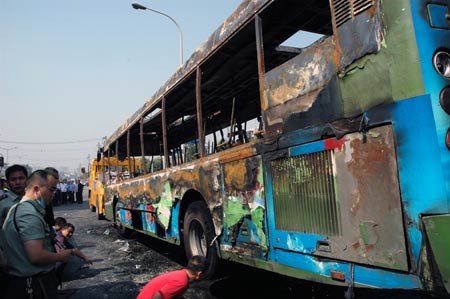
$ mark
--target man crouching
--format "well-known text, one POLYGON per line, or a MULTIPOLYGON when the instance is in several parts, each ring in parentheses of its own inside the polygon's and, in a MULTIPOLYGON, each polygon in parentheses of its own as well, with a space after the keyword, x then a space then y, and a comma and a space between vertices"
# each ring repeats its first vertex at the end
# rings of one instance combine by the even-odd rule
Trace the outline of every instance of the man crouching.
POLYGON ((206 262, 203 256, 195 255, 189 261, 186 269, 178 270, 159 275, 150 281, 142 290, 137 297, 137 299, 159 299, 182 298, 183 294, 187 289, 190 281, 198 280, 201 274, 204 270, 206 266, 206 262))

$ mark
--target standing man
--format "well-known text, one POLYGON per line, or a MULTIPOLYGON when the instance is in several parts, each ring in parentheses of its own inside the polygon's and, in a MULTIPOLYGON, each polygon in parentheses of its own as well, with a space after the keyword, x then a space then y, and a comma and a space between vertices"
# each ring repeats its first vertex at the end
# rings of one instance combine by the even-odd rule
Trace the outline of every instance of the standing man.
POLYGON ((67 183, 67 190, 68 202, 73 204, 76 201, 74 200, 75 188, 76 186, 74 182, 72 180, 67 183))
POLYGON ((26 179, 28 174, 27 170, 24 166, 15 164, 7 168, 5 172, 6 182, 9 186, 9 190, 3 195, 5 195, 0 201, 0 294, 4 294, 7 284, 6 263, 5 254, 2 244, 2 239, 4 239, 3 231, 2 230, 2 226, 5 220, 9 210, 12 206, 20 201, 25 192, 26 179))
POLYGON ((57 177, 53 174, 44 170, 37 170, 30 175, 26 185, 25 194, 19 203, 12 207, 3 225, 4 238, 0 241, 5 252, 7 261, 7 271, 9 275, 9 282, 4 298, 30 298, 30 292, 33 299, 57 299, 57 278, 54 270, 56 262, 67 262, 71 256, 72 250, 64 250, 59 253, 53 252, 52 238, 50 229, 44 219, 45 211, 45 205, 51 202, 58 181, 57 177))
MULTIPOLYGON (((45 216, 44 218, 51 230, 55 225, 55 219, 53 209, 53 203, 55 202, 56 192, 57 194, 57 189, 56 189, 52 198, 52 200, 48 203, 46 203, 45 212, 45 216)), ((50 174, 57 179, 57 183, 56 188, 58 188, 59 178, 59 174, 58 170, 53 167, 46 167, 45 170, 46 171, 50 174)))
POLYGON ((82 204, 83 200, 82 196, 83 190, 84 185, 82 184, 80 180, 77 180, 77 186, 76 197, 76 201, 78 204, 82 204))
POLYGON ((67 202, 67 182, 65 179, 61 184, 60 182, 61 198, 61 204, 66 204, 67 202))
POLYGON ((14 164, 6 169, 5 174, 7 183, 9 187, 9 191, 5 192, 6 196, 4 199, 0 200, 0 230, 6 217, 9 210, 14 204, 18 203, 21 198, 25 193, 25 189, 26 181, 28 173, 26 168, 22 165, 14 164))
POLYGON ((157 276, 145 285, 137 297, 137 299, 161 299, 182 298, 182 296, 187 289, 190 281, 198 280, 201 274, 204 270, 206 266, 206 259, 202 256, 197 255, 192 257, 189 261, 186 269, 178 270, 170 272, 157 276))

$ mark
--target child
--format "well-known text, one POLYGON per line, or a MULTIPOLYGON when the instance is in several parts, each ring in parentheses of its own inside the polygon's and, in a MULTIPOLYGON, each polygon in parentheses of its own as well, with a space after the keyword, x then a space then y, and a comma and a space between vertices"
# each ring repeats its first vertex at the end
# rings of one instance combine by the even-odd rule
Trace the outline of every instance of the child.
POLYGON ((61 217, 56 217, 55 220, 55 224, 53 228, 53 231, 56 236, 56 233, 60 230, 62 225, 68 222, 67 221, 65 218, 61 217))
MULTIPOLYGON (((62 223, 59 230, 56 231, 55 243, 54 246, 57 253, 65 249, 72 249, 72 255, 75 255, 84 260, 88 264, 92 264, 92 261, 87 257, 78 249, 73 246, 69 241, 69 238, 74 234, 75 228, 73 224, 69 223, 62 223)), ((58 262, 56 265, 56 271, 58 276, 59 284, 60 285, 62 280, 62 276, 66 263, 62 263, 58 262)), ((56 229, 56 223, 55 226, 56 229)))

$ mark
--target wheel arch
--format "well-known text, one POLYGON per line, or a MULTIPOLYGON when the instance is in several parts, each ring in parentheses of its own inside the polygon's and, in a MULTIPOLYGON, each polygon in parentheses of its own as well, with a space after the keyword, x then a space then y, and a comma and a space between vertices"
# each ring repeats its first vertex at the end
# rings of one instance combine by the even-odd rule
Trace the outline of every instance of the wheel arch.
POLYGON ((202 194, 198 191, 194 189, 190 189, 184 193, 181 202, 179 213, 178 220, 180 231, 180 239, 183 240, 183 235, 182 231, 184 219, 185 215, 190 204, 194 203, 192 202, 203 201, 208 207, 208 205, 205 199, 202 194))
MULTIPOLYGON (((194 189, 190 189, 184 193, 181 202, 178 219, 179 229, 179 234, 182 246, 184 247, 184 234, 183 230, 184 224, 184 219, 189 206, 190 205, 195 202, 201 201, 205 203, 213 224, 216 235, 218 230, 215 223, 213 215, 205 198, 200 192, 194 189)), ((219 241, 217 237, 214 243, 218 257, 221 258, 219 241)))

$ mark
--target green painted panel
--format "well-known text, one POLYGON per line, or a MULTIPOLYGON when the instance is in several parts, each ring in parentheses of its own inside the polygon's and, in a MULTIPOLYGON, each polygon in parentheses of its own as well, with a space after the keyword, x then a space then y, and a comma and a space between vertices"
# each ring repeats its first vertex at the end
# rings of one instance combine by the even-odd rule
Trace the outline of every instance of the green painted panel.
POLYGON ((405 0, 387 1, 382 1, 384 31, 381 38, 383 38, 380 51, 376 54, 367 55, 348 67, 346 73, 340 76, 340 84, 344 106, 344 114, 349 115, 359 113, 379 104, 386 103, 420 95, 425 92, 416 42, 412 20, 409 1, 405 0))
POLYGON ((450 226, 450 214, 444 214, 446 215, 441 215, 424 217, 423 220, 431 247, 433 255, 443 280, 443 283, 447 291, 450 292, 450 236, 449 232, 450 226))

